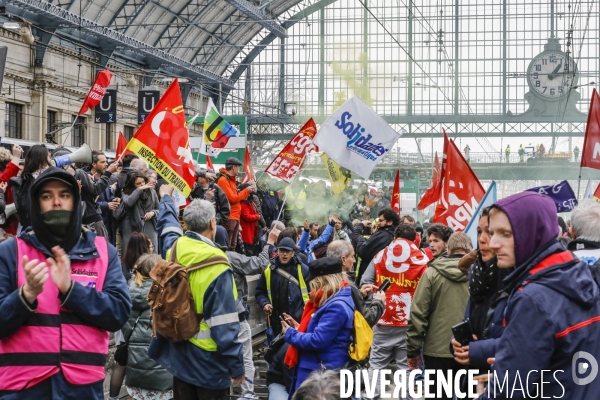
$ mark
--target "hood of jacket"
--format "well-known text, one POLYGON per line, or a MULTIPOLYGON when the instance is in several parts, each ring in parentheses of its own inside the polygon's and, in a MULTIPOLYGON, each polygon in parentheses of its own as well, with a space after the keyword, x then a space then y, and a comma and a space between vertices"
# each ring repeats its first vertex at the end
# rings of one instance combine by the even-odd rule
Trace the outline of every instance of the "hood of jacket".
POLYGON ((34 233, 41 243, 49 250, 56 244, 52 239, 55 235, 47 225, 42 220, 40 206, 35 195, 47 178, 54 178, 68 183, 74 189, 71 190, 73 197, 73 210, 68 225, 67 233, 62 241, 58 245, 63 248, 66 253, 70 252, 80 239, 82 230, 82 206, 78 183, 74 176, 60 168, 50 167, 38 176, 31 187, 30 194, 30 206, 29 213, 34 233))
POLYGON ((591 274, 590 266, 585 262, 579 261, 574 255, 571 261, 555 264, 541 270, 532 274, 530 270, 546 258, 554 254, 567 251, 566 247, 561 242, 555 242, 538 253, 525 265, 519 267, 504 280, 504 283, 508 283, 508 289, 512 291, 521 286, 523 282, 527 281, 526 285, 533 283, 543 285, 561 294, 584 307, 589 307, 599 300, 600 292, 591 274))
POLYGON ((515 259, 515 267, 518 267, 525 263, 541 249, 546 247, 558 237, 559 231, 557 211, 554 201, 547 196, 532 192, 523 192, 505 198, 494 203, 492 207, 497 208, 504 212, 507 216, 513 232, 515 259))
POLYGON ((444 277, 455 282, 466 282, 468 278, 458 267, 458 263, 462 259, 458 257, 440 256, 429 263, 429 267, 435 269, 444 277))

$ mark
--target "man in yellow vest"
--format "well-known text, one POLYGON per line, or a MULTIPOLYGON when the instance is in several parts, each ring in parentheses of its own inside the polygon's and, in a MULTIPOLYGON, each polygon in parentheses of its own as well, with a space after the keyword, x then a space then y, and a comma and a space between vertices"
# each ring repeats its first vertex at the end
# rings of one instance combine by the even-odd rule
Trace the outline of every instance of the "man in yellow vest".
MULTIPOLYGON (((214 265, 191 272, 188 277, 197 313, 202 315, 198 334, 187 341, 180 343, 173 343, 159 335, 152 342, 147 353, 174 376, 173 390, 175 399, 201 399, 224 400, 228 398, 229 388, 232 383, 239 385, 244 382, 245 370, 241 343, 237 339, 240 327, 237 305, 237 291, 232 270, 227 263, 214 265)), ((160 189, 161 200, 157 228, 161 244, 161 254, 168 256, 173 246, 177 246, 177 263, 186 266, 200 263, 211 257, 218 256, 226 257, 225 253, 215 245, 216 221, 214 206, 208 201, 196 199, 184 209, 183 217, 187 230, 184 236, 177 220, 177 212, 172 198, 173 186, 163 184, 160 189)))
POLYGON ((278 243, 277 255, 261 275, 257 284, 255 296, 257 303, 270 318, 271 325, 276 336, 281 332, 280 315, 287 314, 297 321, 301 320, 304 305, 308 300, 308 286, 305 281, 309 273, 308 266, 301 263, 295 254, 296 246, 294 240, 286 236, 278 243))

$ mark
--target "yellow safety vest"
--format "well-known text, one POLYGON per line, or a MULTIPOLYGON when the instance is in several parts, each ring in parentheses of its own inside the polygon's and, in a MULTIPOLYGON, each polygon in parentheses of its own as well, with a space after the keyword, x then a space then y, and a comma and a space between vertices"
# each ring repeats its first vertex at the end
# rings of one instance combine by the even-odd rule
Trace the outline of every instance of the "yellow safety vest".
MULTIPOLYGON (((177 263, 187 266, 199 263, 213 256, 220 256, 227 257, 224 252, 202 241, 184 236, 177 241, 177 263)), ((196 309, 197 314, 203 314, 203 301, 205 292, 215 279, 231 267, 226 264, 218 264, 190 272, 188 278, 196 309)), ((211 338, 210 331, 210 327, 204 318, 203 318, 200 324, 198 333, 188 341, 204 350, 214 352, 217 350, 217 343, 211 338)), ((238 312, 210 318, 211 324, 216 325, 224 323, 239 321, 238 312)), ((237 290, 233 276, 232 277, 233 297, 237 301, 238 295, 237 290)), ((170 255, 170 249, 165 256, 168 261, 170 255)))
POLYGON ((295 208, 300 209, 304 209, 305 204, 306 200, 306 192, 302 189, 298 194, 294 194, 289 186, 285 188, 285 194, 287 198, 285 210, 292 210, 295 208))
MULTIPOLYGON (((305 304, 309 299, 309 292, 306 284, 303 277, 302 272, 301 264, 297 264, 298 274, 298 279, 302 295, 303 301, 305 304)), ((273 303, 272 299, 271 288, 271 274, 272 270, 270 262, 264 272, 265 276, 267 291, 268 297, 271 304, 273 303)))

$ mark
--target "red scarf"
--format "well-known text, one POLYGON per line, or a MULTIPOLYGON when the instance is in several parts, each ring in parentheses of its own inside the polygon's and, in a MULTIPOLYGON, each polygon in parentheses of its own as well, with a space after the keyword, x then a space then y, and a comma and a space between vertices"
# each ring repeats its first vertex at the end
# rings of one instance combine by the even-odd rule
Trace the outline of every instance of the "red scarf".
MULTIPOLYGON (((301 333, 305 333, 312 317, 318 308, 317 304, 319 304, 324 294, 323 289, 319 289, 310 293, 310 299, 306 304, 303 313, 300 325, 298 326, 297 331, 301 333)), ((289 368, 293 368, 297 365, 299 356, 299 350, 290 344, 285 357, 284 362, 289 368)), ((348 283, 344 279, 343 284, 343 288, 348 287, 348 283)))

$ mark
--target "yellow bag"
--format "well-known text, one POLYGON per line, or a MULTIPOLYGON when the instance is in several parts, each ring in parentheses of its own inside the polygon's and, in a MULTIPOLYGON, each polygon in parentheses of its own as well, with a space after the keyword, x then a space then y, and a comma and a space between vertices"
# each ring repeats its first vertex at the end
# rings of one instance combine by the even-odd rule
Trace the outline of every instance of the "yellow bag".
POLYGON ((364 360, 368 357, 373 340, 373 331, 363 316, 360 311, 354 310, 354 341, 350 346, 349 352, 351 359, 359 362, 364 360))

